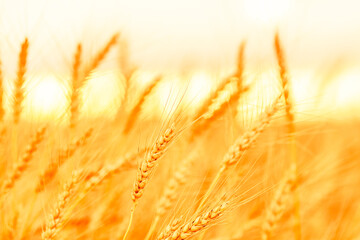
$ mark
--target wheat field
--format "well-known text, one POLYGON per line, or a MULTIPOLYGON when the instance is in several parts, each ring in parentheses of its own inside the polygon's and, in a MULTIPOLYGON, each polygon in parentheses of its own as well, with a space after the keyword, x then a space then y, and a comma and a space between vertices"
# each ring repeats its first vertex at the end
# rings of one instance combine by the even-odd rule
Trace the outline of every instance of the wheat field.
POLYGON ((69 66, 70 74, 65 86, 67 102, 66 112, 55 117, 33 122, 27 114, 26 98, 31 92, 28 79, 29 53, 32 49, 32 39, 24 38, 18 49, 16 73, 11 92, 5 86, 4 74, 9 70, 3 67, 7 59, 2 57, 0 67, 0 162, 0 238, 18 240, 49 239, 123 239, 199 239, 219 240, 262 239, 303 239, 360 240, 360 124, 357 118, 301 117, 308 113, 299 111, 293 94, 297 89, 292 83, 291 65, 287 60, 287 50, 282 43, 281 32, 273 32, 273 39, 268 39, 275 62, 275 91, 270 90, 256 79, 248 80, 247 41, 239 42, 236 63, 228 73, 217 81, 200 101, 187 101, 190 90, 188 83, 181 88, 173 87, 164 92, 162 86, 167 82, 164 74, 155 75, 145 84, 137 85, 142 69, 129 60, 124 35, 115 32, 91 57, 87 52, 86 43, 79 41, 73 50, 69 66), (120 55, 111 59, 116 67, 118 84, 121 88, 120 100, 112 117, 101 115, 93 119, 84 113, 83 105, 90 100, 85 92, 89 81, 98 81, 96 74, 104 61, 109 60, 109 54, 120 55), (163 106, 154 100, 159 95, 165 100, 163 106))

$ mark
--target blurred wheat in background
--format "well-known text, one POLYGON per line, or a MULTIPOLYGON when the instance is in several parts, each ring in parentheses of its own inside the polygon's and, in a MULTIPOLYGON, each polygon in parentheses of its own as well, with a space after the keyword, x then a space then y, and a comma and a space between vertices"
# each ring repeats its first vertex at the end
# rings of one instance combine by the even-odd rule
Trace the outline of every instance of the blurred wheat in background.
POLYGON ((360 240, 360 235, 360 97, 360 33, 360 18, 355 9, 360 5, 355 1, 287 1, 283 0, 203 1, 33 1, 1 1, 0 37, 0 239, 30 240, 35 239, 123 239, 192 239, 229 240, 252 239, 303 239, 360 240))

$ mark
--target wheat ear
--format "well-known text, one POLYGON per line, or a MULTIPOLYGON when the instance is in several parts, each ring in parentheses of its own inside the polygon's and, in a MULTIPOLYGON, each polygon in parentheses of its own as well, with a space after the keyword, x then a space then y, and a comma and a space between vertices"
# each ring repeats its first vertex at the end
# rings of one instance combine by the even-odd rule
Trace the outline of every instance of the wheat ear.
POLYGON ((244 64, 245 60, 244 59, 244 55, 245 51, 246 43, 244 40, 240 45, 238 49, 237 64, 236 72, 235 72, 234 76, 238 78, 238 79, 242 79, 243 78, 244 64))
MULTIPOLYGON (((246 87, 238 88, 242 85, 236 82, 242 81, 234 76, 229 79, 231 80, 225 88, 233 83, 237 84, 236 85, 236 90, 234 90, 225 98, 220 96, 220 92, 217 96, 208 107, 206 111, 199 120, 199 121, 195 123, 192 129, 190 137, 190 141, 192 141, 198 136, 205 132, 215 120, 224 115, 226 111, 228 106, 232 106, 236 104, 241 95, 245 93, 250 88, 246 87)), ((226 89, 223 90, 226 91, 226 89)))
POLYGON ((130 113, 127 119, 127 121, 123 130, 123 133, 126 134, 131 130, 137 119, 143 105, 147 98, 152 92, 156 86, 157 86, 161 79, 161 76, 157 76, 151 83, 143 92, 140 97, 138 101, 133 108, 130 113))
POLYGON ((51 240, 55 239, 55 237, 60 229, 61 229, 64 222, 64 214, 69 202, 71 197, 72 197, 74 189, 79 181, 80 179, 80 172, 75 171, 72 176, 71 180, 67 183, 64 186, 64 190, 60 194, 54 210, 49 219, 46 225, 46 229, 43 231, 42 235, 42 239, 45 240, 51 240))
POLYGON ((156 213, 154 220, 144 240, 149 240, 152 235, 153 231, 155 230, 158 223, 160 219, 173 205, 177 197, 179 192, 179 188, 186 183, 189 173, 189 169, 195 158, 193 156, 189 156, 182 161, 179 167, 175 170, 174 174, 167 183, 160 199, 157 206, 156 213))
POLYGON ((91 73, 99 66, 106 56, 110 50, 117 42, 119 35, 118 33, 112 36, 112 37, 103 48, 97 54, 90 64, 90 65, 84 72, 80 78, 80 70, 79 72, 81 61, 82 48, 81 44, 78 44, 76 53, 75 53, 73 66, 72 83, 72 93, 70 103, 70 128, 75 128, 79 111, 80 105, 80 101, 79 90, 84 86, 86 82, 89 78, 91 73))
POLYGON ((190 141, 194 140, 195 136, 201 135, 205 130, 209 129, 210 124, 224 114, 229 104, 231 106, 236 105, 241 95, 245 93, 250 88, 244 86, 243 82, 244 60, 245 42, 242 42, 239 48, 238 55, 236 72, 232 76, 227 78, 217 89, 204 103, 200 109, 195 119, 202 117, 198 123, 196 123, 192 129, 192 132, 190 136, 190 141), (221 100, 221 92, 225 91, 227 86, 231 86, 229 85, 235 82, 236 88, 227 98, 221 100))
MULTIPOLYGON (((289 149, 291 162, 295 167, 295 173, 296 175, 298 165, 296 144, 295 133, 295 126, 294 119, 295 119, 293 111, 293 105, 292 100, 290 94, 290 78, 285 58, 285 54, 281 44, 280 38, 278 33, 276 33, 274 39, 274 45, 276 53, 278 65, 279 69, 280 77, 282 84, 283 92, 285 103, 286 116, 288 125, 288 133, 290 137, 289 145, 289 149)), ((294 214, 295 218, 294 229, 295 237, 297 240, 301 240, 301 227, 300 204, 299 194, 298 192, 296 187, 293 193, 294 203, 294 214)))
POLYGON ((29 163, 33 158, 33 154, 37 151, 38 146, 43 140, 46 128, 44 127, 43 127, 38 130, 28 146, 26 148, 25 152, 21 158, 18 163, 16 163, 14 168, 9 175, 4 181, 2 188, 3 193, 6 193, 15 185, 16 181, 20 179, 20 178, 27 168, 29 163))
POLYGON ((84 195, 88 192, 95 187, 99 185, 105 180, 123 169, 128 168, 133 169, 131 168, 136 168, 136 164, 135 160, 142 154, 145 153, 146 149, 145 148, 138 151, 140 152, 126 154, 125 157, 121 158, 114 163, 112 164, 108 164, 103 167, 91 176, 86 183, 82 192, 80 195, 84 195))
MULTIPOLYGON (((196 115, 194 119, 196 120, 206 113, 212 104, 219 96, 222 91, 224 91, 226 86, 234 80, 234 77, 238 79, 242 79, 244 64, 244 58, 245 42, 241 42, 238 53, 237 63, 237 67, 236 72, 232 75, 226 78, 217 86, 216 90, 212 92, 208 98, 203 102, 196 115)), ((240 84, 243 81, 239 81, 240 84)))
POLYGON ((74 56, 74 61, 73 65, 72 70, 71 91, 70 108, 70 128, 75 128, 77 120, 79 108, 79 88, 79 74, 81 62, 82 49, 82 45, 79 43, 77 46, 76 52, 74 56))
POLYGON ((58 155, 56 161, 51 161, 48 165, 44 172, 40 175, 38 183, 35 189, 36 193, 42 192, 47 184, 52 181, 52 180, 55 176, 56 175, 58 170, 68 159, 72 157, 79 148, 84 146, 87 144, 88 140, 91 136, 93 131, 93 128, 89 128, 81 137, 77 139, 73 142, 69 144, 66 148, 59 150, 58 155))
POLYGON ((198 210, 200 210, 203 205, 208 198, 215 187, 217 182, 228 167, 237 163, 241 158, 246 151, 253 145, 257 138, 266 128, 269 125, 270 121, 279 108, 279 104, 281 95, 276 98, 273 104, 265 110, 264 114, 260 118, 257 124, 251 129, 238 138, 225 155, 222 162, 220 167, 215 177, 207 191, 203 197, 199 205, 198 210))
POLYGON ((267 212, 265 220, 262 227, 262 240, 266 240, 270 239, 272 233, 277 223, 283 215, 286 207, 286 204, 293 191, 296 186, 296 165, 292 164, 289 171, 285 176, 281 183, 280 183, 279 187, 275 193, 274 197, 271 202, 269 210, 267 212))
POLYGON ((87 194, 90 191, 97 186, 104 182, 105 180, 109 178, 114 174, 119 172, 123 169, 128 168, 134 168, 136 167, 135 160, 139 155, 144 153, 147 149, 142 149, 142 150, 136 153, 131 153, 127 154, 124 158, 122 158, 115 163, 106 165, 99 170, 90 177, 86 179, 85 177, 86 182, 84 187, 78 196, 70 210, 74 209, 81 201, 87 194))
POLYGON ((14 91, 13 116, 13 121, 16 125, 19 121, 22 110, 22 104, 24 97, 24 91, 23 87, 25 80, 25 76, 27 64, 27 60, 28 54, 29 43, 27 38, 26 37, 23 43, 22 42, 21 49, 19 55, 18 66, 17 77, 15 81, 14 91))
MULTIPOLYGON (((84 199, 88 192, 89 192, 94 188, 102 183, 107 179, 111 177, 114 174, 119 172, 124 169, 129 168, 134 168, 136 167, 135 160, 138 156, 146 151, 146 149, 143 149, 136 153, 127 154, 124 158, 122 158, 115 163, 106 165, 99 170, 98 170, 94 173, 92 173, 83 179, 86 181, 84 188, 82 189, 74 203, 70 209, 69 214, 70 214, 75 207, 80 203, 82 199, 84 199)), ((84 172, 84 170, 81 171, 84 172)))
POLYGON ((169 145, 175 136, 175 125, 171 125, 170 127, 166 129, 164 133, 157 139, 150 152, 146 157, 142 164, 137 172, 137 178, 135 182, 132 194, 133 208, 132 206, 131 213, 129 223, 126 231, 124 235, 123 240, 125 240, 130 230, 133 217, 135 209, 139 200, 142 196, 146 185, 153 171, 153 169, 156 165, 158 161, 163 155, 167 149, 169 145))
POLYGON ((0 122, 2 122, 5 114, 4 105, 4 78, 2 70, 2 63, 0 58, 0 122))
POLYGON ((20 210, 16 209, 14 210, 14 214, 11 219, 8 223, 7 225, 8 225, 3 237, 6 237, 3 239, 7 239, 11 240, 16 239, 18 230, 19 216, 19 211, 20 210))
POLYGON ((121 105, 119 108, 115 119, 119 118, 122 112, 121 110, 127 105, 128 98, 130 85, 130 82, 136 70, 136 67, 132 66, 130 62, 130 56, 128 42, 123 38, 122 37, 119 41, 119 52, 120 50, 119 57, 119 65, 121 73, 125 81, 124 86, 124 94, 121 105))
POLYGON ((106 56, 110 51, 110 50, 117 42, 120 34, 119 33, 115 33, 111 38, 101 50, 100 50, 92 61, 90 65, 85 72, 83 81, 81 83, 80 81, 80 88, 89 77, 92 71, 93 71, 99 66, 106 56))
POLYGON ((133 66, 132 65, 130 61, 130 56, 128 42, 123 38, 121 38, 119 42, 119 47, 120 51, 119 58, 119 63, 121 71, 126 81, 125 96, 126 94, 129 86, 129 82, 136 68, 133 66))
POLYGON ((214 208, 202 214, 195 216, 197 217, 193 220, 192 220, 173 231, 169 237, 162 239, 171 240, 183 240, 188 239, 201 232, 211 226, 221 217, 228 206, 228 202, 222 202, 214 208))
POLYGON ((225 88, 233 79, 232 77, 228 77, 220 83, 215 90, 210 95, 202 104, 200 108, 199 108, 195 117, 194 116, 194 120, 198 119, 199 118, 206 113, 211 104, 218 98, 221 92, 225 90, 225 88))
POLYGON ((180 228, 183 221, 183 217, 181 216, 178 218, 176 218, 173 220, 171 222, 165 229, 156 239, 157 240, 164 240, 168 238, 175 232, 180 228))

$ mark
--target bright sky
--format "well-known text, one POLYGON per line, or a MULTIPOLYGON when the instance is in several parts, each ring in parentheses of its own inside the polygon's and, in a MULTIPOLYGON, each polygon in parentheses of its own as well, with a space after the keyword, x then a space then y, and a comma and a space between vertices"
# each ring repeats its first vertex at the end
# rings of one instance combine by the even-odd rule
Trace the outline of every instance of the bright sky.
MULTIPOLYGON (((0 5, 0 54, 5 70, 5 75, 9 82, 15 77, 17 58, 20 44, 25 36, 29 37, 31 46, 29 64, 29 75, 39 82, 38 75, 68 76, 75 47, 78 41, 83 42, 87 54, 92 55, 114 32, 119 31, 128 39, 133 61, 145 71, 168 73, 190 67, 198 75, 203 75, 204 70, 216 72, 220 69, 231 69, 236 58, 236 51, 240 41, 247 40, 248 44, 246 49, 247 65, 253 73, 260 72, 272 65, 274 60, 272 41, 275 29, 279 29, 287 52, 289 65, 295 71, 301 72, 296 78, 323 75, 332 70, 335 63, 347 78, 351 85, 360 87, 358 72, 353 69, 360 69, 360 2, 356 0, 208 0, 188 0, 174 1, 160 0, 144 1, 134 0, 130 1, 116 0, 64 0, 60 1, 38 0, 1 0, 0 5)), ((354 92, 354 101, 360 101, 359 94, 354 92)), ((343 92, 336 97, 343 99, 347 94, 343 92)), ((51 90, 56 84, 45 83, 51 90)), ((113 54, 108 61, 114 61, 117 55, 113 54)), ((301 80, 307 84, 311 80, 301 80)))

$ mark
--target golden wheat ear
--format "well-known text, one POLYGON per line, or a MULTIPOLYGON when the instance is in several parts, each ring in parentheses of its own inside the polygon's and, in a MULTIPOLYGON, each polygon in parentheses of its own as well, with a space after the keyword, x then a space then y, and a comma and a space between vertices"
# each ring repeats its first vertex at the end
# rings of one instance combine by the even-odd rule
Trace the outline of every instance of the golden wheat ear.
MULTIPOLYGON (((293 106, 292 99, 290 92, 290 75, 287 66, 284 51, 280 39, 278 31, 274 38, 274 46, 276 54, 279 69, 279 73, 282 85, 285 104, 286 115, 288 130, 287 128, 290 139, 289 140, 289 151, 291 164, 295 167, 295 174, 296 176, 298 165, 298 161, 296 144, 295 133, 295 119, 293 106)), ((296 188, 293 193, 294 203, 294 214, 295 218, 294 231, 296 240, 301 240, 301 227, 300 204, 299 194, 296 188)))
POLYGON ((148 97, 153 92, 155 88, 161 80, 162 78, 161 76, 157 76, 146 88, 141 95, 138 101, 132 109, 128 117, 123 130, 123 134, 128 134, 136 122, 137 120, 143 105, 148 97))
POLYGON ((0 57, 0 121, 1 123, 4 119, 5 112, 4 105, 4 78, 2 68, 2 62, 0 57))
POLYGON ((110 51, 113 46, 115 46, 118 41, 118 39, 120 35, 120 33, 115 33, 102 49, 99 51, 95 57, 91 62, 88 68, 85 70, 83 79, 82 80, 80 83, 80 87, 84 85, 85 82, 89 77, 92 72, 93 71, 102 63, 106 56, 110 51))
POLYGON ((217 88, 204 102, 200 108, 195 116, 194 120, 200 120, 194 124, 190 137, 190 141, 193 141, 196 137, 201 135, 208 129, 213 122, 221 116, 223 116, 227 109, 227 106, 236 107, 241 95, 248 91, 249 88, 244 86, 243 81, 244 62, 245 62, 244 58, 245 46, 246 46, 245 41, 240 44, 238 56, 235 73, 225 79, 217 88), (227 87, 233 84, 234 83, 236 89, 230 92, 230 96, 225 99, 221 97, 221 93, 227 90, 227 87))
POLYGON ((118 42, 119 33, 115 33, 111 38, 101 50, 97 54, 88 67, 81 75, 80 69, 82 50, 82 45, 80 44, 77 45, 77 49, 74 58, 72 78, 72 90, 70 102, 70 129, 74 129, 78 120, 79 111, 81 102, 80 101, 80 90, 86 83, 89 79, 92 72, 102 63, 106 56, 110 51, 110 49, 118 42))
POLYGON ((51 182, 53 180, 61 166, 76 153, 76 151, 87 144, 89 139, 92 135, 93 131, 93 128, 89 128, 84 134, 64 148, 59 150, 57 155, 56 160, 51 160, 51 161, 47 166, 45 170, 40 176, 37 184, 35 190, 36 193, 42 192, 47 184, 51 182))
POLYGON ((119 57, 119 65, 121 72, 123 75, 126 81, 125 84, 125 93, 126 93, 129 87, 129 82, 132 76, 136 69, 136 68, 130 61, 130 53, 128 43, 123 37, 119 40, 119 48, 120 52, 119 57))
POLYGON ((271 238, 271 235, 277 224, 285 212, 286 206, 290 197, 292 196, 293 192, 296 187, 296 178, 297 180, 296 171, 296 167, 293 163, 289 170, 285 175, 278 188, 274 195, 274 197, 271 202, 264 221, 262 228, 262 240, 267 240, 271 238))
POLYGON ((79 112, 79 86, 80 78, 79 78, 81 62, 82 48, 82 46, 80 42, 77 46, 76 52, 75 52, 73 65, 72 70, 71 88, 70 107, 70 129, 74 129, 76 125, 79 112))
POLYGON ((18 163, 16 163, 13 169, 9 174, 7 178, 4 181, 2 188, 2 193, 4 194, 11 190, 14 186, 16 182, 17 182, 27 169, 30 162, 33 158, 34 153, 37 151, 39 144, 43 141, 46 128, 44 127, 43 127, 39 129, 33 137, 30 143, 26 148, 25 152, 21 158, 18 163))
MULTIPOLYGON (((216 223, 224 213, 229 205, 228 206, 228 202, 220 202, 217 206, 206 212, 202 214, 195 215, 195 217, 191 220, 179 227, 174 231, 165 234, 170 236, 169 237, 164 239, 184 240, 189 239, 202 232, 216 223)), ((158 239, 163 239, 160 236, 163 234, 160 234, 160 235, 158 239)))
POLYGON ((63 226, 64 222, 67 219, 64 219, 64 215, 69 203, 70 199, 73 195, 74 190, 80 180, 81 172, 79 172, 75 171, 72 176, 72 177, 69 182, 65 183, 63 190, 60 194, 57 202, 52 214, 50 215, 49 219, 46 224, 46 227, 41 236, 43 240, 51 240, 55 239, 56 236, 59 231, 63 226))
POLYGON ((122 114, 123 109, 127 106, 128 102, 128 98, 130 89, 131 81, 133 78, 137 69, 137 67, 133 65, 130 61, 130 53, 128 43, 124 37, 121 37, 119 41, 119 57, 118 59, 120 71, 120 75, 119 79, 125 81, 120 83, 124 85, 124 94, 120 105, 115 117, 116 121, 122 114))
POLYGON ((145 239, 146 240, 150 239, 158 224, 162 216, 171 209, 179 195, 180 188, 185 184, 189 175, 190 170, 190 166, 192 165, 195 160, 194 156, 190 155, 182 161, 176 169, 172 176, 167 183, 160 198, 156 208, 156 214, 154 219, 145 239))
POLYGON ((128 226, 123 238, 125 240, 127 236, 130 231, 134 213, 139 200, 143 196, 144 190, 153 172, 154 168, 158 164, 158 160, 162 157, 167 150, 170 144, 173 140, 176 134, 176 129, 174 124, 173 124, 165 130, 155 142, 151 150, 147 155, 139 168, 137 172, 137 177, 134 184, 132 195, 133 206, 131 210, 130 218, 128 226))
POLYGON ((173 219, 168 226, 167 225, 163 232, 161 232, 159 236, 155 239, 158 240, 162 240, 169 239, 170 236, 180 228, 183 221, 183 216, 180 216, 180 217, 173 219))
POLYGON ((285 54, 281 44, 279 35, 280 34, 276 33, 274 39, 274 46, 276 54, 279 71, 279 73, 282 85, 285 103, 286 116, 288 120, 289 127, 289 131, 293 131, 294 125, 293 127, 294 122, 293 105, 292 100, 290 94, 290 78, 285 58, 285 54))
POLYGON ((214 189, 218 181, 226 170, 231 166, 235 164, 240 160, 244 153, 252 147, 258 137, 266 128, 269 125, 270 121, 279 109, 280 107, 279 103, 281 98, 281 95, 279 95, 272 104, 272 105, 268 107, 258 121, 258 123, 253 128, 246 132, 242 135, 238 137, 234 144, 230 147, 228 151, 225 155, 218 171, 202 199, 197 209, 200 211, 202 207, 214 189))
POLYGON ((115 163, 105 165, 94 173, 88 178, 80 197, 82 198, 91 190, 102 183, 107 179, 111 177, 114 174, 121 172, 122 170, 131 169, 136 169, 137 165, 135 161, 137 159, 146 152, 147 149, 144 148, 139 151, 135 153, 129 153, 115 162, 115 163))
POLYGON ((21 45, 21 49, 19 55, 17 76, 14 85, 14 93, 13 114, 13 120, 14 124, 18 124, 22 110, 22 104, 24 97, 24 88, 23 90, 25 79, 25 75, 27 68, 27 62, 28 54, 29 42, 27 38, 25 38, 25 39, 21 45))

